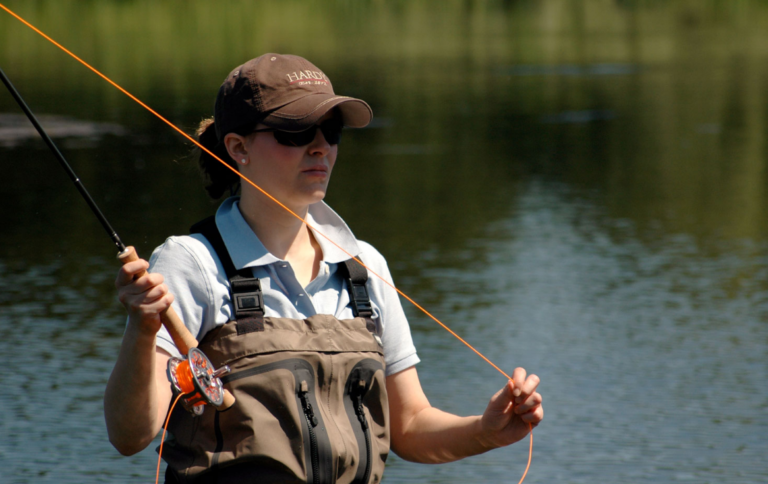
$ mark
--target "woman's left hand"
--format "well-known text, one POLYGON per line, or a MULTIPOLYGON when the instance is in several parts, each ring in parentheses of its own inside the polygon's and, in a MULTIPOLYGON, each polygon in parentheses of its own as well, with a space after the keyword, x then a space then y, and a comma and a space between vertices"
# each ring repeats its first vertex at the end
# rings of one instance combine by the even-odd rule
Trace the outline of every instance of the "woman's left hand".
POLYGON ((536 391, 540 381, 537 375, 527 375, 526 370, 518 367, 513 374, 513 378, 498 392, 491 399, 481 419, 482 437, 484 444, 490 448, 496 448, 509 445, 522 439, 535 427, 542 421, 544 413, 542 405, 542 396, 536 391))

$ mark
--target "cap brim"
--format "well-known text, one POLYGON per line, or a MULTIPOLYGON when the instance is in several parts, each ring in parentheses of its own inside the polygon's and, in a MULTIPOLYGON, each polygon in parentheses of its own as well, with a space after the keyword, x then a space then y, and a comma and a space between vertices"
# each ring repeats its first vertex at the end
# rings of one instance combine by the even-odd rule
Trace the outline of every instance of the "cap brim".
POLYGON ((279 108, 268 115, 261 123, 270 127, 284 131, 295 132, 307 130, 333 108, 338 108, 342 115, 344 125, 353 128, 361 128, 367 126, 372 118, 372 110, 368 104, 359 99, 331 94, 322 94, 318 93, 305 96, 279 108))

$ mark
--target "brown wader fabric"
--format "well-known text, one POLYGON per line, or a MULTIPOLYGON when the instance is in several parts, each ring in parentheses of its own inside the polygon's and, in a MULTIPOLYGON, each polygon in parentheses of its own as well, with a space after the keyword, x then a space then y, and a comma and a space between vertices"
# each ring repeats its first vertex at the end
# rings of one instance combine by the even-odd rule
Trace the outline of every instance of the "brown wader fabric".
POLYGON ((174 411, 168 428, 172 436, 165 444, 163 456, 168 463, 167 482, 194 483, 204 482, 229 483, 376 483, 380 482, 389 450, 389 418, 382 347, 372 331, 373 323, 365 318, 339 320, 329 315, 316 315, 304 320, 264 317, 262 330, 238 334, 236 321, 209 332, 199 346, 217 368, 227 364, 232 371, 221 379, 236 398, 234 406, 221 413, 208 406, 199 418, 180 408, 174 411))

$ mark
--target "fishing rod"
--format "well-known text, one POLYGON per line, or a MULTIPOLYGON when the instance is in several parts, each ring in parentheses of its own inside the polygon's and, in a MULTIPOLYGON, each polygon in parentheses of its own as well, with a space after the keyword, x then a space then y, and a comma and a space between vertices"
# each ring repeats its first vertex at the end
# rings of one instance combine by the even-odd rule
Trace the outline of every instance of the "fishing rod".
POLYGON ((9 79, 0 67, 0 78, 11 94, 14 99, 24 112, 53 153, 84 199, 113 242, 121 253, 126 252, 126 247, 120 238, 96 204, 79 178, 68 163, 53 141, 45 131, 33 113, 9 79))
MULTIPOLYGON (((217 370, 203 352, 197 348, 198 342, 181 320, 173 308, 169 308, 160 314, 160 319, 168 331, 177 347, 185 358, 170 358, 168 364, 168 377, 175 392, 188 396, 184 399, 188 408, 196 415, 202 414, 204 405, 208 404, 220 410, 228 409, 234 402, 234 398, 230 392, 224 388, 219 376, 229 371, 229 367, 225 366, 217 370)), ((79 178, 3 70, 0 67, 0 79, 6 87, 53 153, 117 248, 118 258, 123 265, 138 260, 138 255, 134 247, 125 245, 99 208, 79 178)), ((142 277, 147 271, 141 271, 134 279, 142 277)))

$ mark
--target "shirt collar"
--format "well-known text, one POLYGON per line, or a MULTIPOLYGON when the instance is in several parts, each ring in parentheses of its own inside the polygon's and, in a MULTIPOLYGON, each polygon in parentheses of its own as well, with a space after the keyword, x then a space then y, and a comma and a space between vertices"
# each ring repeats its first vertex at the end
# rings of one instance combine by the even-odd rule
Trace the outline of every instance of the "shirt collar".
MULTIPOLYGON (((262 243, 244 219, 239 209, 239 197, 230 197, 222 203, 217 212, 215 220, 224 242, 236 269, 267 265, 282 260, 267 251, 262 243)), ((316 239, 323 252, 323 260, 327 263, 338 263, 351 258, 345 251, 354 256, 358 256, 361 251, 353 234, 342 218, 323 201, 310 205, 307 217, 307 221, 311 226, 316 239)))

